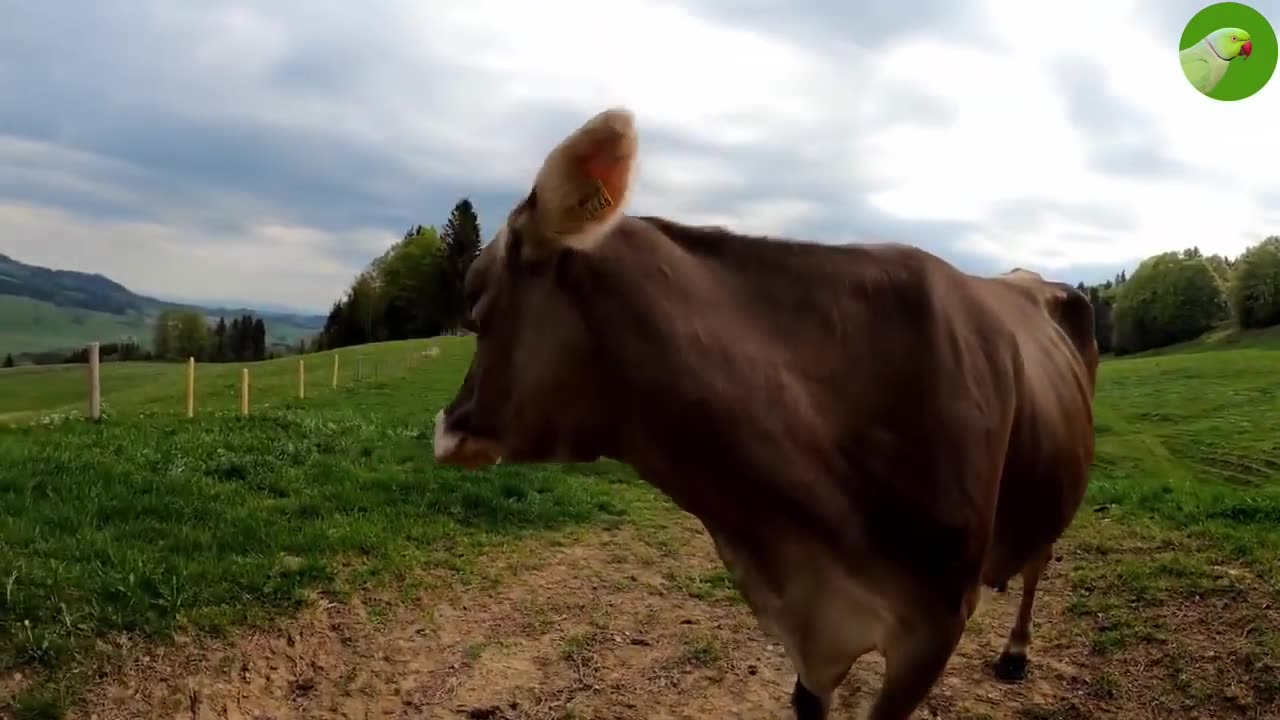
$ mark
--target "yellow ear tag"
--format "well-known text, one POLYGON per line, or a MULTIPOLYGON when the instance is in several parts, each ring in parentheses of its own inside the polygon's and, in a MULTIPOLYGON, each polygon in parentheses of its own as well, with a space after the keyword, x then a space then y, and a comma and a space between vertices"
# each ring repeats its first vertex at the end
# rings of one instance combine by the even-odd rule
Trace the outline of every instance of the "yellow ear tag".
POLYGON ((579 206, 582 210, 586 221, 594 221, 601 213, 614 205, 613 201, 603 183, 597 179, 592 179, 593 190, 580 201, 579 206))

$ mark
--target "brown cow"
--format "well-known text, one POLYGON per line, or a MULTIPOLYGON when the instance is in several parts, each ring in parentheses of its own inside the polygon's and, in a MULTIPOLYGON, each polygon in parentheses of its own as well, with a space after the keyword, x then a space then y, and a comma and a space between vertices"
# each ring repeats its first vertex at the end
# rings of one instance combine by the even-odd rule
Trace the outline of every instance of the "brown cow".
POLYGON ((1022 610, 997 667, 1001 676, 1019 677, 1024 669, 1035 583, 1082 500, 1093 455, 1092 401, 1096 354, 1089 301, 1073 289, 1021 275, 976 278, 921 250, 899 245, 836 246, 775 240, 623 214, 638 145, 632 115, 611 109, 592 118, 551 152, 527 195, 470 268, 464 288, 477 349, 456 398, 436 416, 436 461, 472 467, 502 462, 621 460, 701 521, 762 627, 782 642, 798 674, 791 702, 799 719, 825 718, 835 691, 857 658, 875 649, 887 658, 884 682, 867 715, 874 720, 903 720, 922 702, 947 664, 984 587, 1003 589, 1015 574, 1024 577, 1022 610))

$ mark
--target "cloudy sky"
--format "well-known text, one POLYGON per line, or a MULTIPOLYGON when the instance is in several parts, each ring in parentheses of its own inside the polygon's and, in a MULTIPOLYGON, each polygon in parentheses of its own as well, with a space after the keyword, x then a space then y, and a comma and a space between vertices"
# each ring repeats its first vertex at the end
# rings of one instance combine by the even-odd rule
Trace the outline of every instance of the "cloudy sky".
MULTIPOLYGON (((1102 279, 1154 252, 1187 246, 1232 254, 1280 228, 1280 78, 1244 102, 1220 103, 1199 96, 1182 78, 1175 51, 1182 26, 1205 3, 1176 0, 1079 0, 1073 4, 1000 0, 897 0, 890 2, 723 0, 372 0, 368 2, 103 0, 5 2, 0 23, 0 251, 27 262, 103 273, 141 292, 187 299, 230 299, 326 310, 358 270, 414 224, 441 224, 460 195, 476 202, 486 237, 524 191, 548 149, 593 113, 616 104, 636 111, 643 152, 631 211, 827 242, 896 240, 924 246, 971 272, 992 273, 1023 265, 1070 281, 1102 279)), ((1280 23, 1280 0, 1252 0, 1253 7, 1280 23)))

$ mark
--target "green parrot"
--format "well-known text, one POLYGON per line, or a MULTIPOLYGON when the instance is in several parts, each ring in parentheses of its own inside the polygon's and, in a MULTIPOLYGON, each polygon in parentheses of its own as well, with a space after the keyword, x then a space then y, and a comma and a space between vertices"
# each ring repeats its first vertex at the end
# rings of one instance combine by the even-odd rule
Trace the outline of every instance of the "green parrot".
POLYGON ((1215 88, 1224 76, 1231 61, 1237 58, 1248 58, 1252 51, 1252 43, 1249 33, 1240 28, 1222 28, 1211 33, 1198 42, 1179 53, 1182 68, 1189 82, 1200 92, 1207 95, 1215 88))

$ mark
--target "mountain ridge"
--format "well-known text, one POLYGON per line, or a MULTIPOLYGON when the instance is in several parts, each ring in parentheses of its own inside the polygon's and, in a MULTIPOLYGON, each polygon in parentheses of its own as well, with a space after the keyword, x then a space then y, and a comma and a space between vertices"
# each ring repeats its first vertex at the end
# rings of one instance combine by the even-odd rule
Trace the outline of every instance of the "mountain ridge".
POLYGON ((196 310, 212 320, 220 317, 231 318, 246 315, 261 317, 267 325, 271 344, 297 346, 298 340, 318 333, 324 327, 325 315, 255 309, 249 304, 239 307, 228 304, 213 306, 166 300, 138 293, 100 273, 58 269, 24 263, 0 252, 0 334, 0 352, 26 353, 70 350, 91 341, 109 342, 130 339, 149 346, 151 323, 160 312, 173 309, 196 310), (99 337, 108 329, 121 332, 120 337, 99 337))

